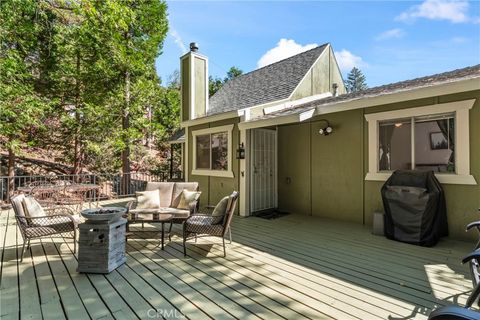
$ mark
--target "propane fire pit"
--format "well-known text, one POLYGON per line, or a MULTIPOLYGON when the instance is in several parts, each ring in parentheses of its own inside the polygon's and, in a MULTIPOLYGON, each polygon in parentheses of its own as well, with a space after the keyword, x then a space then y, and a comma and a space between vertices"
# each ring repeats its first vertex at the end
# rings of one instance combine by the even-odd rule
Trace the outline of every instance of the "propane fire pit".
POLYGON ((127 220, 121 217, 127 212, 126 208, 118 207, 105 207, 103 208, 87 209, 82 211, 81 215, 86 218, 85 223, 79 225, 79 240, 78 267, 77 271, 83 273, 109 273, 121 265, 126 262, 125 247, 125 236, 127 220))
POLYGON ((104 221, 114 221, 123 216, 126 212, 126 208, 120 207, 103 207, 105 208, 100 208, 86 209, 81 211, 81 215, 90 221, 104 221))

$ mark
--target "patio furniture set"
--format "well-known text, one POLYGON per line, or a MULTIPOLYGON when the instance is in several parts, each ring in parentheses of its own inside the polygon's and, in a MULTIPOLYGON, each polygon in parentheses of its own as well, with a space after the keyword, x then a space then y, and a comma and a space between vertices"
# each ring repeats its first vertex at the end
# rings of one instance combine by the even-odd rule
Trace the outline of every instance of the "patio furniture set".
MULTIPOLYGON (((12 196, 11 201, 17 223, 24 241, 21 256, 22 262, 25 251, 30 245, 31 240, 47 236, 59 236, 63 237, 65 233, 73 233, 75 253, 77 248, 77 229, 81 229, 78 241, 79 247, 79 272, 91 272, 108 273, 125 262, 125 243, 131 234, 129 226, 133 224, 141 223, 143 229, 145 223, 161 223, 161 249, 164 250, 165 223, 169 223, 168 236, 171 241, 172 224, 181 224, 183 228, 183 249, 186 257, 186 241, 201 236, 214 236, 222 238, 224 257, 226 256, 225 238, 228 234, 231 243, 231 233, 230 226, 238 198, 238 192, 234 192, 230 195, 223 198, 214 208, 212 214, 198 213, 200 193, 197 182, 148 182, 145 191, 136 193, 136 199, 129 202, 125 208, 114 207, 90 208, 81 212, 86 221, 82 222, 71 207, 65 206, 65 202, 56 201, 54 207, 51 201, 43 202, 44 198, 37 199, 38 195, 44 193, 35 193, 36 186, 32 188, 29 193, 12 196)), ((60 190, 52 186, 42 186, 42 190, 60 190)))
POLYGON ((75 183, 68 181, 57 181, 53 182, 47 181, 34 181, 26 186, 18 188, 18 191, 25 194, 33 196, 43 207, 60 206, 58 205, 71 206, 76 211, 80 211, 84 203, 88 203, 91 208, 92 202, 96 202, 97 207, 98 206, 100 186, 96 184, 88 183, 75 183))

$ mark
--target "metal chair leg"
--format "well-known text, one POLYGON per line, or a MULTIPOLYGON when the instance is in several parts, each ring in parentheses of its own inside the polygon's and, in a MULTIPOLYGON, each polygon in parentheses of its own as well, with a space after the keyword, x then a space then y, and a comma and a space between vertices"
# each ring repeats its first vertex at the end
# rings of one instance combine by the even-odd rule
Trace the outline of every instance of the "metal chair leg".
POLYGON ((226 257, 226 252, 225 239, 223 236, 222 239, 223 243, 224 257, 226 257))
POLYGON ((74 231, 74 235, 73 239, 74 249, 74 254, 76 254, 77 246, 77 232, 75 228, 74 231))
POLYGON ((195 233, 194 235, 195 239, 195 243, 197 243, 197 234, 195 233))
POLYGON ((168 233, 169 235, 169 241, 171 241, 171 234, 172 230, 173 222, 170 222, 170 225, 168 233))
POLYGON ((228 227, 229 235, 230 245, 232 243, 232 239, 231 230, 230 226, 228 227))
POLYGON ((24 240, 21 252, 21 257, 20 262, 23 262, 23 259, 25 251, 25 242, 24 240))
POLYGON ((187 254, 186 253, 186 232, 183 232, 183 244, 184 256, 185 258, 187 254))

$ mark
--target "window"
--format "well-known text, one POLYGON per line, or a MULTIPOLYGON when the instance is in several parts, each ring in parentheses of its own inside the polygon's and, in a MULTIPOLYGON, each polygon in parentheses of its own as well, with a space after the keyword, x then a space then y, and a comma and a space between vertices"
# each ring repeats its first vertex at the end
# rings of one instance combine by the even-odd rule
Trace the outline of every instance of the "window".
POLYGON ((450 173, 455 173, 455 159, 454 140, 455 124, 454 113, 442 114, 444 115, 425 116, 379 121, 378 165, 380 172, 391 171, 399 169, 432 170, 435 172, 450 173))
POLYGON ((193 141, 193 161, 194 159, 192 174, 216 176, 233 177, 231 166, 232 148, 232 143, 231 138, 233 126, 232 125, 192 131, 193 141))
POLYGON ((433 170, 441 183, 464 184, 476 184, 475 179, 470 175, 469 152, 469 111, 475 100, 465 100, 422 107, 405 109, 365 115, 368 122, 368 130, 369 170, 365 180, 385 181, 395 169, 433 170))

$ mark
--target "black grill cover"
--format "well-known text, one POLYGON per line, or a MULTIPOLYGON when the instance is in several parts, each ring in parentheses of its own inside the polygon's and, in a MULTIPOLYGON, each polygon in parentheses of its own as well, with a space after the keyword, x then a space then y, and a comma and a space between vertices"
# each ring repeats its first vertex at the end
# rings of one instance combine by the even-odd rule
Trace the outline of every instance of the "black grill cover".
POLYGON ((423 246, 432 246, 436 244, 441 236, 448 236, 448 228, 444 192, 440 184, 434 175, 433 171, 424 171, 396 170, 382 187, 381 191, 385 214, 384 232, 387 238, 395 240, 423 246))

